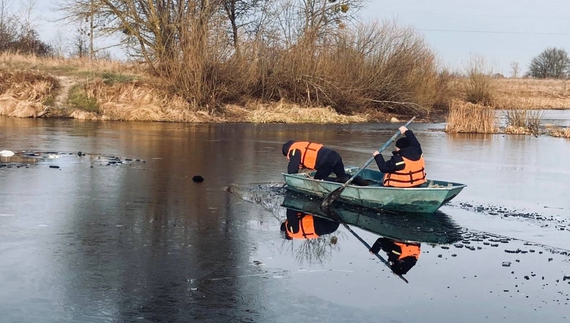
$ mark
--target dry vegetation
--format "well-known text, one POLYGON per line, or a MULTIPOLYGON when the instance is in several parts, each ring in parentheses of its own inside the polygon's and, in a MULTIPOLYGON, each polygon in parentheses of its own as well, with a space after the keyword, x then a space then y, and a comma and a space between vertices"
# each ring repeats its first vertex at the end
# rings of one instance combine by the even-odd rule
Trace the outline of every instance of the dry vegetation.
POLYGON ((498 130, 495 124, 495 109, 478 104, 456 100, 451 104, 447 119, 446 131, 452 133, 494 133, 498 130))
POLYGON ((348 123, 369 121, 369 117, 363 114, 351 115, 343 115, 329 107, 305 107, 282 100, 277 102, 261 103, 251 100, 242 105, 228 104, 223 107, 197 109, 182 97, 170 91, 167 83, 155 80, 149 81, 149 77, 136 65, 108 61, 69 59, 39 58, 35 56, 11 54, 0 54, 0 115, 16 117, 36 117, 50 106, 50 116, 69 117, 82 120, 119 120, 142 121, 183 122, 242 122, 265 123, 348 123), (73 78, 73 84, 65 90, 60 84, 64 78, 73 78), (62 89, 68 92, 63 97, 65 102, 58 102, 57 96, 62 89), (17 72, 8 72, 8 70, 21 70, 17 72))
MULTIPOLYGON (((89 37, 114 36, 127 46, 132 63, 98 59, 98 50, 87 46, 86 39, 77 39, 75 55, 82 58, 57 58, 61 53, 40 41, 28 21, 6 11, 0 12, 0 34, 6 35, 0 41, 0 115, 16 117, 67 117, 88 120, 121 120, 175 122, 335 123, 385 121, 398 117, 406 120, 411 114, 424 120, 447 115, 447 132, 497 132, 539 134, 541 115, 536 109, 570 109, 570 93, 566 81, 493 78, 483 58, 472 57, 465 75, 453 74, 440 67, 434 53, 419 34, 394 22, 378 24, 360 24, 356 19, 352 8, 362 8, 363 2, 338 3, 334 1, 306 0, 293 4, 288 0, 241 2, 234 1, 212 2, 172 0, 168 6, 143 5, 144 1, 102 0, 60 0, 59 9, 66 13, 66 22, 85 27, 89 21, 89 37), (497 110, 506 110, 506 125, 496 126, 497 110)), ((565 135, 565 128, 555 133, 565 135)))
POLYGON ((531 79, 523 78, 509 79, 492 77, 492 72, 486 71, 482 62, 477 62, 469 68, 466 77, 457 77, 454 84, 453 103, 450 107, 447 117, 446 131, 451 132, 484 133, 491 133, 500 132, 510 134, 539 135, 541 132, 558 136, 564 136, 565 129, 559 129, 555 131, 549 127, 540 127, 544 109, 570 109, 570 90, 568 86, 569 80, 531 79), (501 113, 505 120, 505 125, 497 126, 501 113))
MULTIPOLYGON (((200 66, 190 66, 166 60, 160 70, 146 63, 132 64, 94 60, 43 58, 14 54, 0 54, 0 68, 18 70, 30 76, 44 74, 53 76, 51 99, 42 101, 52 115, 86 119, 185 122, 297 122, 314 123, 384 121, 394 116, 414 114, 423 118, 438 110, 447 110, 449 77, 439 72, 434 56, 422 39, 411 30, 387 23, 383 25, 362 26, 330 36, 325 47, 322 39, 299 38, 297 42, 286 47, 281 44, 266 44, 257 40, 243 41, 241 54, 220 57, 220 53, 229 50, 222 45, 205 48, 211 55, 191 51, 188 55, 201 57, 200 66), (74 80, 73 86, 61 86, 63 76, 74 80), (242 109, 239 115, 235 113, 236 106, 242 109), (58 89, 67 93, 57 93, 58 89)), ((17 99, 9 92, 3 91, 0 95, 17 99)), ((37 114, 20 114, 31 118, 37 114)))
POLYGON ((496 107, 500 109, 570 109, 570 80, 538 79, 522 78, 524 79, 494 79, 495 87, 495 97, 497 98, 496 107))
MULTIPOLYGON (((273 98, 277 101, 257 99, 244 95, 235 103, 217 104, 197 106, 172 90, 170 83, 164 80, 151 78, 141 65, 99 60, 39 58, 34 55, 0 54, 0 115, 16 117, 38 117, 43 115, 49 106, 49 116, 73 118, 87 120, 118 120, 184 122, 316 123, 348 123, 387 120, 395 115, 417 114, 427 116, 438 106, 448 110, 446 132, 483 133, 538 134, 542 114, 535 109, 563 109, 570 106, 570 91, 566 80, 502 79, 495 79, 478 73, 465 78, 446 73, 432 74, 431 77, 414 75, 408 85, 380 80, 375 85, 383 88, 385 92, 403 95, 405 86, 409 86, 419 92, 410 95, 430 103, 430 110, 416 103, 405 101, 406 97, 388 97, 384 100, 364 100, 366 96, 349 86, 350 81, 341 87, 335 86, 326 90, 302 78, 288 81, 284 80, 265 88, 282 95, 286 84, 292 88, 302 83, 303 88, 314 87, 314 91, 305 91, 306 97, 297 99, 304 104, 291 102, 279 96, 273 98), (325 105, 322 96, 330 99, 333 95, 325 95, 334 88, 339 91, 334 100, 345 100, 346 110, 325 105), (505 110, 506 126, 502 129, 496 125, 497 109, 505 110), (437 96, 423 91, 420 82, 435 82, 429 88, 437 91, 437 96), (384 110, 374 108, 374 101, 380 101, 390 106, 384 110), (72 86, 63 86, 63 81, 72 79, 72 86), (349 108, 348 102, 360 104, 354 108, 349 108)), ((559 137, 570 137, 569 129, 546 127, 546 133, 559 137)), ((371 76, 361 69, 357 74, 371 76)), ((304 91, 289 89, 290 93, 299 93, 304 91)), ((285 77, 297 72, 280 73, 285 77)), ((232 92, 226 87, 224 93, 232 92)), ((389 80, 393 77, 384 76, 389 80)))
POLYGON ((557 129, 553 129, 550 133, 552 136, 557 137, 570 138, 570 128, 566 128, 560 129, 562 128, 555 128, 557 129))

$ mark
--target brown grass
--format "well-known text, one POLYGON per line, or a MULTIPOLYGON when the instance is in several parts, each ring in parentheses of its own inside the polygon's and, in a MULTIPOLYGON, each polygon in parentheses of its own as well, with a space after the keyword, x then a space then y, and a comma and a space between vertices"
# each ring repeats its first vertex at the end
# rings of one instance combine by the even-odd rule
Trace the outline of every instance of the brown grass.
POLYGON ((336 123, 344 123, 365 122, 369 120, 364 116, 351 116, 341 115, 329 107, 319 108, 321 107, 303 108, 295 104, 289 104, 281 102, 271 105, 265 105, 261 104, 250 106, 248 110, 244 111, 247 115, 246 121, 254 123, 313 123, 317 124, 336 123))
POLYGON ((495 96, 496 100, 495 105, 498 109, 570 109, 570 80, 538 79, 523 78, 511 79, 495 79, 495 96))
POLYGON ((20 70, 24 71, 53 73, 59 75, 86 76, 94 75, 96 76, 105 73, 131 73, 137 75, 144 75, 144 65, 118 61, 106 60, 95 60, 91 61, 87 59, 73 58, 64 58, 40 57, 33 55, 24 55, 16 53, 2 52, 0 55, 0 69, 20 70))
POLYGON ((20 71, 13 72, 4 70, 0 70, 0 116, 20 117, 24 118, 31 117, 37 117, 41 112, 45 110, 45 106, 41 103, 52 97, 59 87, 59 82, 53 77, 49 75, 20 71))
POLYGON ((498 130, 495 125, 495 110, 491 108, 482 105, 459 101, 453 101, 448 114, 447 119, 446 132, 453 133, 494 133, 498 130))

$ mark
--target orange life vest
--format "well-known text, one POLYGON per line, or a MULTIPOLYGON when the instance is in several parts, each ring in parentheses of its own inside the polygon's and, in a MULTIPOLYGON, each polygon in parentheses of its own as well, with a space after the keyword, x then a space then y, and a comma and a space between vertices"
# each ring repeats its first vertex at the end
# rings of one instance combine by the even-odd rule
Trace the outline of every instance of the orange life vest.
POLYGON ((302 156, 301 157, 301 163, 303 167, 312 170, 314 170, 316 166, 317 156, 318 151, 324 146, 322 144, 307 142, 296 142, 291 145, 287 154, 288 156, 291 151, 296 149, 301 151, 302 156))
MULTIPOLYGON (((305 215, 299 222, 299 231, 295 233, 291 232, 288 224, 288 220, 284 223, 287 231, 288 236, 294 239, 314 239, 319 237, 315 231, 314 219, 312 215, 305 215)), ((302 213, 297 213, 298 217, 302 213)))
POLYGON ((419 258, 421 251, 420 246, 413 244, 408 244, 401 242, 394 242, 394 245, 395 244, 401 248, 401 253, 398 258, 399 260, 404 258, 407 257, 411 256, 417 259, 419 258))
POLYGON ((394 173, 386 173, 384 177, 384 186, 399 187, 403 188, 410 187, 414 187, 422 184, 426 182, 425 163, 422 155, 417 161, 413 161, 402 156, 405 163, 405 167, 403 170, 397 171, 394 173))

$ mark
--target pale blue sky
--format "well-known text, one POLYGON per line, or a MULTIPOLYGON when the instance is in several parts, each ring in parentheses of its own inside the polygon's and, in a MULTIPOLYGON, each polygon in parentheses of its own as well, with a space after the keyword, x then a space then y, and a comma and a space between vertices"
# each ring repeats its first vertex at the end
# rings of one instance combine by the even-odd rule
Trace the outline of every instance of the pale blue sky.
POLYGON ((519 63, 522 71, 526 71, 530 60, 548 47, 558 47, 570 51, 570 0, 430 0, 369 0, 367 9, 362 12, 363 18, 376 20, 395 19, 403 25, 410 26, 423 35, 426 41, 447 66, 461 69, 467 65, 472 54, 484 57, 489 66, 496 72, 509 76, 511 72, 510 64, 515 61, 519 63))
MULTIPOLYGON (((511 72, 510 64, 515 61, 519 63, 522 71, 526 71, 528 64, 532 58, 548 47, 559 47, 570 51, 570 0, 430 0, 368 0, 367 7, 359 14, 366 20, 381 20, 386 19, 395 20, 402 25, 412 27, 424 36, 427 43, 447 67, 458 70, 464 69, 472 55, 476 55, 484 58, 493 71, 509 76, 511 72)), ((49 42, 55 39, 59 28, 56 23, 48 22, 56 17, 51 0, 38 0, 35 5, 37 16, 41 16, 35 23, 42 39, 49 42)), ((12 6, 16 7, 27 1, 14 1, 12 6)), ((65 36, 69 31, 62 30, 61 34, 65 36)))

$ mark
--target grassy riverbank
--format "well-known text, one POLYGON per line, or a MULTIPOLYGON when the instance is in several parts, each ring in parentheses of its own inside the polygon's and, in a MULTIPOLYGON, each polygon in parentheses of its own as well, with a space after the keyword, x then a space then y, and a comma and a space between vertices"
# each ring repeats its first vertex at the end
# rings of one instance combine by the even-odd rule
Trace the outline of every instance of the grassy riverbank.
MULTIPOLYGON (((206 122, 210 123, 231 122, 276 123, 344 123, 386 121, 407 118, 390 111, 369 110, 340 113, 331 107, 299 105, 282 100, 275 102, 263 102, 243 96, 237 103, 196 107, 172 90, 169 82, 152 76, 146 72, 143 65, 102 60, 59 59, 11 54, 0 54, 0 115, 15 117, 60 117, 87 120, 111 120, 177 122, 206 122)), ((440 93, 441 102, 438 109, 423 109, 420 114, 422 120, 447 119, 449 132, 498 132, 493 125, 494 109, 517 111, 510 114, 513 119, 523 119, 521 126, 504 129, 505 133, 519 133, 532 117, 522 112, 531 109, 570 109, 570 88, 566 80, 506 79, 484 79, 483 87, 486 104, 468 103, 471 79, 448 75, 439 77, 445 84, 445 93, 440 93)), ((552 135, 569 137, 568 129, 551 128, 552 135)))
POLYGON ((380 113, 372 113, 348 115, 338 113, 329 107, 320 107, 302 106, 284 101, 272 102, 259 102, 255 100, 244 100, 242 105, 235 104, 219 105, 197 109, 181 97, 170 90, 167 82, 153 77, 146 73, 142 65, 100 60, 64 59, 42 58, 11 54, 0 54, 0 115, 15 117, 64 117, 87 120, 157 121, 162 122, 241 122, 264 123, 278 122, 283 123, 346 123, 384 120, 392 116, 380 113))

